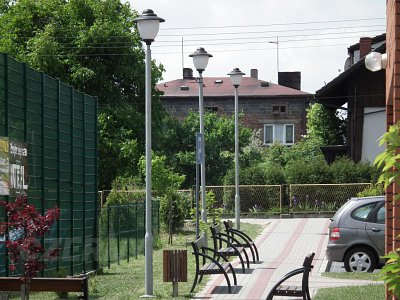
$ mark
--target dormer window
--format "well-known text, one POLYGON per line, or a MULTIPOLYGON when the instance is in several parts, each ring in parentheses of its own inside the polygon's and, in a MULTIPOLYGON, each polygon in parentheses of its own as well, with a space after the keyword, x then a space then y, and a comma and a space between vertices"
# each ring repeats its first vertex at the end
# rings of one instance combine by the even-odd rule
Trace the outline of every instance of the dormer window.
POLYGON ((274 114, 281 113, 285 113, 286 111, 286 106, 282 106, 275 105, 272 107, 272 111, 274 114))
POLYGON ((187 86, 180 86, 180 90, 184 90, 185 91, 189 90, 189 87, 187 86))
POLYGON ((223 80, 219 79, 215 80, 215 83, 218 84, 222 84, 223 82, 223 80))

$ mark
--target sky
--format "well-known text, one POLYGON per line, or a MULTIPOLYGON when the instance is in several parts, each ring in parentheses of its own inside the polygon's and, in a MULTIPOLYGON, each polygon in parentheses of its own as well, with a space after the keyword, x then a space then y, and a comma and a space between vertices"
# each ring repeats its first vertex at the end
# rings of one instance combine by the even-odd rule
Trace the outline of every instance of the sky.
POLYGON ((259 79, 277 84, 277 71, 301 71, 301 90, 312 94, 343 72, 344 63, 348 56, 347 47, 359 42, 360 37, 367 36, 372 37, 384 33, 386 29, 386 0, 245 0, 204 0, 200 1, 170 0, 130 0, 131 7, 140 13, 145 9, 150 8, 160 17, 164 18, 165 22, 160 24, 160 31, 151 47, 153 59, 164 66, 163 82, 182 78, 182 67, 195 69, 189 55, 199 47, 204 47, 207 52, 213 55, 210 59, 207 67, 203 74, 204 77, 225 77, 232 69, 237 67, 249 77, 251 69, 257 69, 259 79))

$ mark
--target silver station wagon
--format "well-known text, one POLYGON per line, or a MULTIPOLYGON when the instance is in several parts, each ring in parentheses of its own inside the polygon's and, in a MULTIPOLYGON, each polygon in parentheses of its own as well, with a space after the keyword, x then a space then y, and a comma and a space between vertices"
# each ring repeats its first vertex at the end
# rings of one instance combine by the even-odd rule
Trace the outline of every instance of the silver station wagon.
POLYGON ((331 220, 329 231, 329 240, 326 252, 329 261, 344 262, 345 269, 349 272, 371 272, 385 261, 379 257, 384 256, 385 234, 385 208, 384 204, 385 196, 376 196, 372 197, 352 198, 348 201, 339 209, 331 220))

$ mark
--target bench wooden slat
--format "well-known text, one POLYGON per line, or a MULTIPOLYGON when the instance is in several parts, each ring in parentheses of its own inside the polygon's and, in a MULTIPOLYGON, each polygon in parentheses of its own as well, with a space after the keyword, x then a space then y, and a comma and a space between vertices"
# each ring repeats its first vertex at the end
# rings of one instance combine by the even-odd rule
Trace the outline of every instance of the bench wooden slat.
POLYGON ((302 293, 302 288, 299 286, 286 286, 280 285, 276 290, 276 292, 281 293, 281 292, 287 294, 289 293, 300 294, 302 293))
MULTIPOLYGON (((83 278, 33 278, 30 287, 31 292, 32 291, 57 292, 80 292, 84 293, 84 298, 87 299, 88 293, 88 287, 87 278, 85 277, 83 278)), ((20 291, 22 282, 18 277, 0 277, 0 291, 20 291)))
MULTIPOLYGON (((210 272, 215 272, 219 274, 221 273, 220 269, 217 264, 213 263, 209 263, 202 266, 199 271, 200 273, 200 274, 204 272, 205 273, 210 274, 210 272)), ((229 264, 225 263, 221 263, 222 268, 226 271, 227 270, 229 269, 229 264)))

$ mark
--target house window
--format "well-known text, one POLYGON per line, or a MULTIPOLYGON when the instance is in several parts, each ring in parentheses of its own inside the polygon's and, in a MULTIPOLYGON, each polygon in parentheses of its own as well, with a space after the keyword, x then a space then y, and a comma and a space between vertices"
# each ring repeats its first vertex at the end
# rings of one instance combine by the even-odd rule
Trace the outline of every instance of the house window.
POLYGON ((285 113, 286 111, 286 106, 281 106, 275 105, 272 107, 272 111, 274 114, 279 113, 285 113))
POLYGON ((286 145, 292 145, 294 142, 294 125, 292 124, 265 124, 264 127, 264 144, 269 145, 273 144, 274 143, 280 143, 286 145))
POLYGON ((264 144, 272 144, 274 140, 274 125, 273 125, 268 124, 264 125, 264 144))

